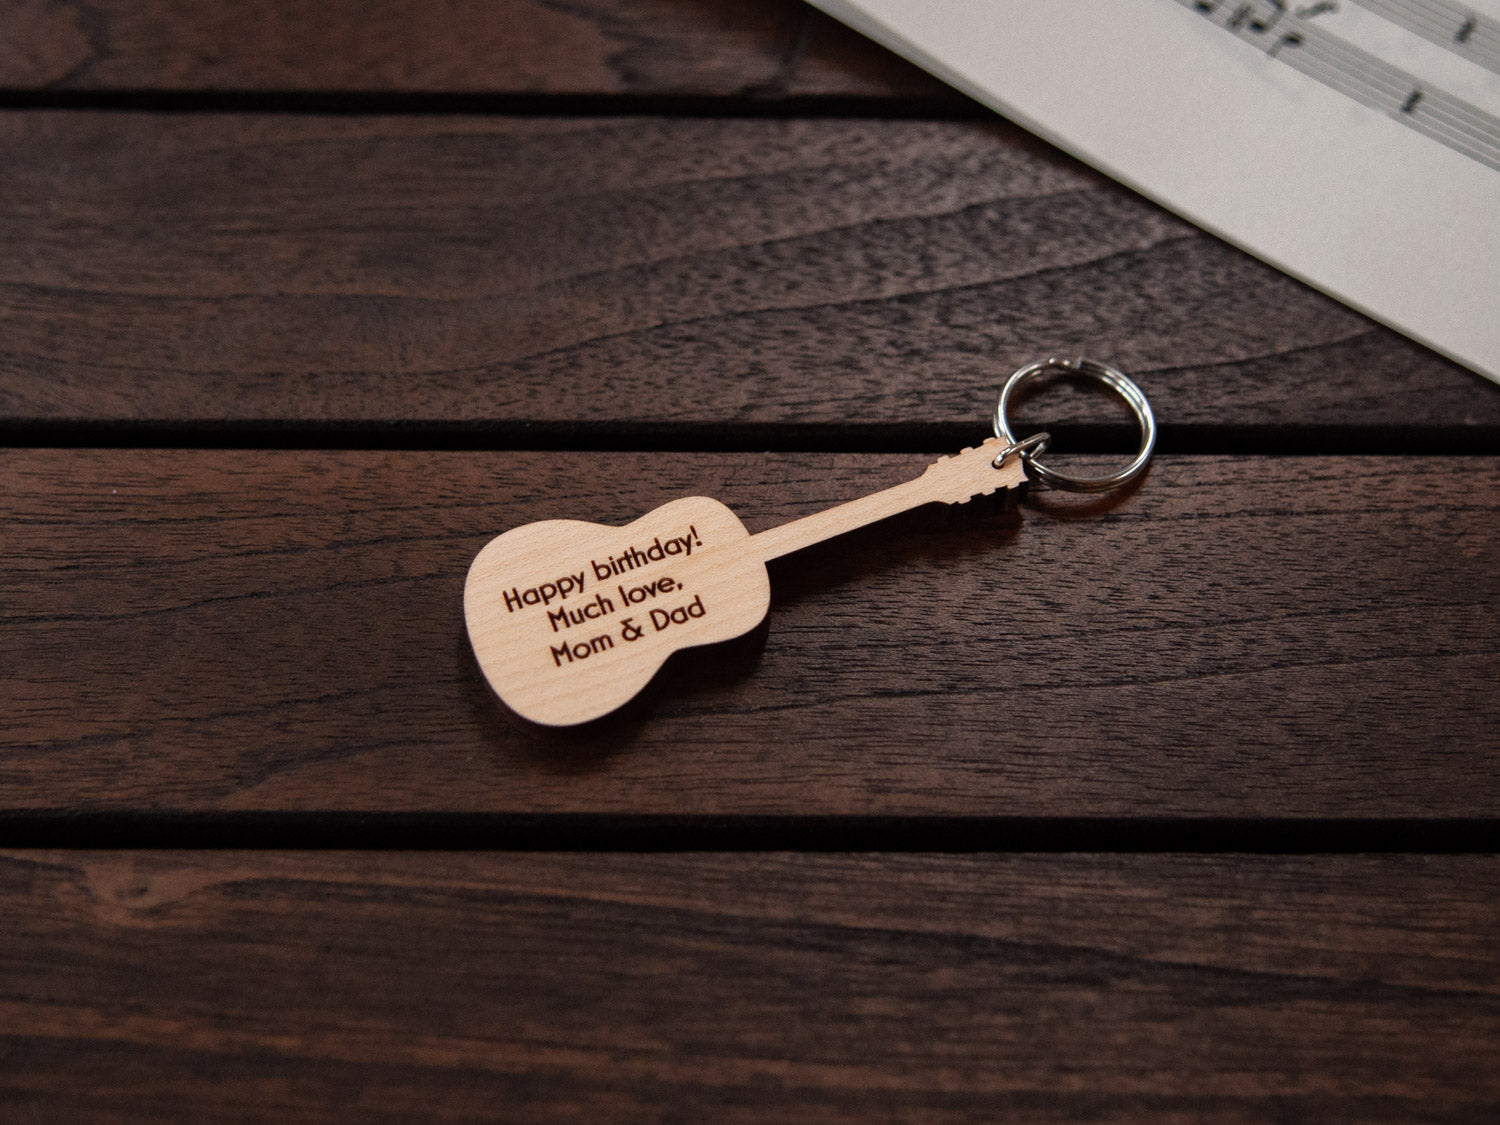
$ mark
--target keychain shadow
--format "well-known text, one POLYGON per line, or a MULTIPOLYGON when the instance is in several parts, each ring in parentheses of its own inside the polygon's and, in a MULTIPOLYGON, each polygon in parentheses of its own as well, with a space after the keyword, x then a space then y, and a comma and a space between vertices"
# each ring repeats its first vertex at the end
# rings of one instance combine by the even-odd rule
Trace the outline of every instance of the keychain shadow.
POLYGON ((771 562, 772 610, 843 589, 853 590, 887 572, 898 571, 917 562, 958 562, 978 555, 1010 559, 1009 549, 1018 538, 1025 522, 1015 495, 1002 493, 953 505, 927 504, 771 562))
POLYGON ((486 682, 466 634, 461 629, 457 638, 467 701, 478 725, 494 749, 558 775, 581 775, 603 768, 609 760, 634 745, 648 722, 655 717, 663 700, 709 693, 750 678, 759 663, 770 631, 769 616, 742 637, 673 653, 644 688, 625 705, 600 718, 570 727, 551 727, 529 721, 508 709, 486 682))
POLYGON ((911 566, 914 560, 956 561, 983 554, 1007 559, 1025 521, 1013 495, 1001 494, 958 505, 926 505, 770 562, 772 594, 770 613, 752 630, 735 639, 675 652, 639 694, 611 714, 576 726, 554 728, 530 722, 510 711, 486 683, 465 632, 457 632, 458 658, 467 701, 477 724, 495 750, 557 775, 581 775, 597 771, 638 741, 664 700, 702 698, 729 690, 753 676, 761 663, 778 610, 866 583, 889 571, 911 566))

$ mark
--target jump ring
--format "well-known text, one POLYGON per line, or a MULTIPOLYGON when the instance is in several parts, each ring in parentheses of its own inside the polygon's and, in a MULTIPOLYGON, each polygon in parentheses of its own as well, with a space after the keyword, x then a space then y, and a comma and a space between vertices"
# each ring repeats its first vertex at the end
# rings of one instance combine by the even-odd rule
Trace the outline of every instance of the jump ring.
POLYGON ((1081 492, 1102 492, 1118 487, 1135 478, 1144 470, 1152 455, 1156 436, 1155 419, 1146 396, 1132 380, 1115 368, 1084 358, 1068 359, 1054 357, 1024 366, 1011 375, 1001 390, 994 417, 994 430, 997 437, 1008 444, 1016 443, 1007 419, 1007 408, 1013 392, 1027 380, 1045 373, 1063 372, 1098 380, 1120 395, 1131 408, 1140 426, 1142 437, 1139 451, 1132 462, 1120 471, 1104 476, 1072 476, 1045 465, 1033 455, 1027 458, 1028 467, 1038 480, 1059 489, 1081 492))

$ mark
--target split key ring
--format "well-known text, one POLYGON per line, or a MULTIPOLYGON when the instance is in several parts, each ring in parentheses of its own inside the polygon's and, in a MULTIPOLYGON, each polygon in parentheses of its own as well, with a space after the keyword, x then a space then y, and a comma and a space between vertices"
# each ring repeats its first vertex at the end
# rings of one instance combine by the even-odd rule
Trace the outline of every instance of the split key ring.
POLYGON ((1148 400, 1137 384, 1117 369, 1089 359, 1053 357, 1027 364, 1011 375, 1001 390, 994 416, 994 435, 1009 446, 1021 447, 1030 443, 1032 438, 1018 443, 1009 426, 1007 411, 1012 394, 1027 380, 1050 374, 1064 374, 1095 379, 1119 394, 1131 408, 1141 428, 1141 445, 1133 461, 1117 472, 1103 476, 1074 476, 1045 465, 1036 457, 1046 446, 1045 440, 1023 455, 1028 470, 1036 479, 1053 487, 1069 491, 1093 493, 1107 491, 1125 484, 1142 473, 1151 458, 1156 437, 1156 423, 1148 400))

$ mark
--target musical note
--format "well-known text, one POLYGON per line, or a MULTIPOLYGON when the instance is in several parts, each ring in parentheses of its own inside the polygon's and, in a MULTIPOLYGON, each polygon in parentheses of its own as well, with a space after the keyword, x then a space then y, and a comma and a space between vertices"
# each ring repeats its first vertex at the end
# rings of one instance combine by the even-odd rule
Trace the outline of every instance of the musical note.
POLYGON ((1265 33, 1270 31, 1286 12, 1285 4, 1280 0, 1266 0, 1275 11, 1268 19, 1250 20, 1249 26, 1252 31, 1259 33, 1265 33))
MULTIPOLYGON (((1258 0, 1267 7, 1257 15, 1257 9, 1254 3, 1246 2, 1239 4, 1230 16, 1225 25, 1231 32, 1245 28, 1257 34, 1267 34, 1286 12, 1285 0, 1258 0)), ((1205 14, 1211 14, 1218 6, 1217 0, 1198 0, 1195 6, 1197 10, 1205 14)))

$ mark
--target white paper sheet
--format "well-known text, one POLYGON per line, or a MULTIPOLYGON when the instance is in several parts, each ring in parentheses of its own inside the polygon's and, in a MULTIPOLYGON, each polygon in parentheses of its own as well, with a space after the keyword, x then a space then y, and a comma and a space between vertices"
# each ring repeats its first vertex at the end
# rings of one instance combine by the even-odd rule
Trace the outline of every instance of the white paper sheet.
POLYGON ((1250 252, 1499 382, 1500 378, 1500 0, 1310 0, 1303 4, 1258 0, 812 0, 824 9, 1078 157, 1250 252))

